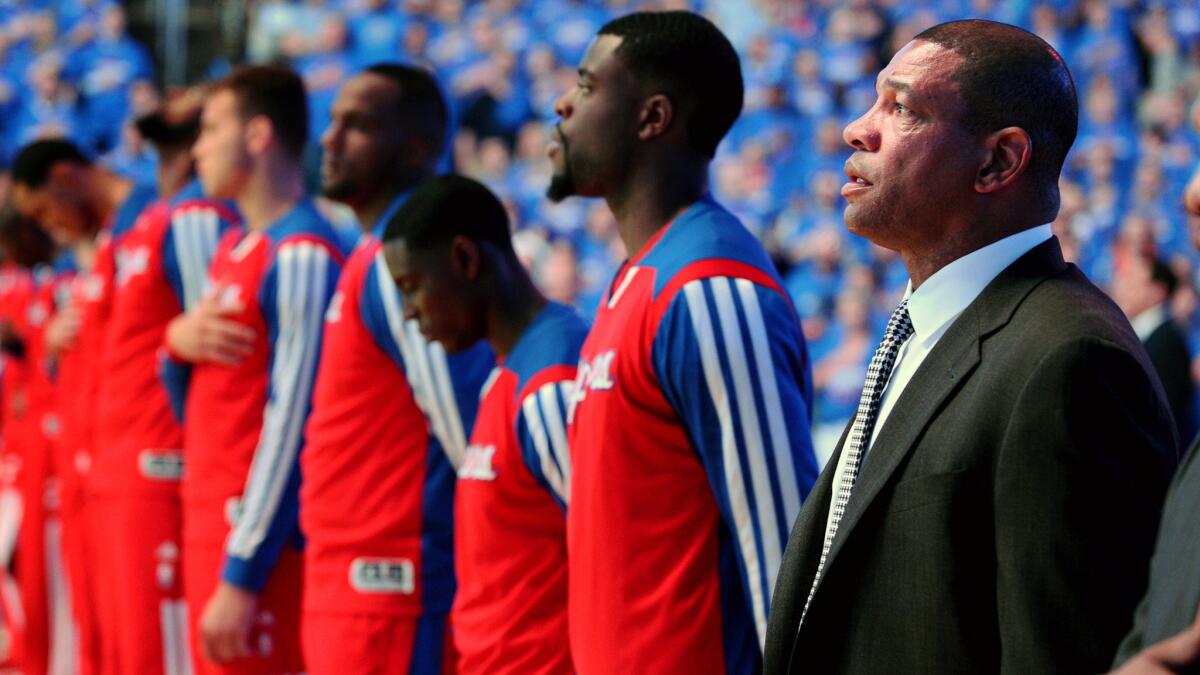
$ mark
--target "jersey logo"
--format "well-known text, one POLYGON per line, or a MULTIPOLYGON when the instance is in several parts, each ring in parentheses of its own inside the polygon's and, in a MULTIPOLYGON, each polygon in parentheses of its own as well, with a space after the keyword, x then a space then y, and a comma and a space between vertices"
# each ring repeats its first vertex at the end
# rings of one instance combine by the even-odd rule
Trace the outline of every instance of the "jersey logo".
POLYGON ((80 290, 82 297, 89 302, 94 302, 100 299, 104 290, 104 280, 98 275, 93 273, 89 273, 82 278, 80 290))
POLYGON ((140 246, 131 250, 123 248, 118 250, 116 256, 117 273, 115 282, 118 287, 123 286, 134 277, 146 273, 149 267, 150 253, 149 248, 145 246, 140 246))
POLYGON ((377 558, 363 558, 355 558, 351 563, 349 571, 349 580, 351 587, 362 593, 383 594, 413 594, 415 587, 414 565, 410 559, 377 558))
POLYGON ((457 474, 460 479, 468 479, 492 481, 496 479, 497 475, 493 467, 492 461, 496 449, 494 445, 483 446, 477 445, 469 445, 466 450, 465 458, 457 474))
POLYGON ((239 284, 229 284, 221 287, 216 292, 218 306, 224 309, 228 309, 238 311, 243 307, 241 299, 242 290, 239 284))
POLYGON ((344 294, 339 289, 331 298, 324 318, 327 323, 336 323, 340 321, 342 317, 342 307, 344 300, 344 294))
POLYGON ((589 390, 596 391, 605 391, 610 390, 616 385, 613 376, 613 365, 616 355, 616 350, 609 350, 594 357, 590 362, 586 359, 581 359, 578 369, 574 388, 568 404, 567 420, 569 424, 573 422, 576 408, 587 396, 589 390))
POLYGON ((150 480, 163 481, 177 481, 182 478, 184 467, 183 455, 179 451, 147 449, 138 454, 138 468, 142 476, 150 480))

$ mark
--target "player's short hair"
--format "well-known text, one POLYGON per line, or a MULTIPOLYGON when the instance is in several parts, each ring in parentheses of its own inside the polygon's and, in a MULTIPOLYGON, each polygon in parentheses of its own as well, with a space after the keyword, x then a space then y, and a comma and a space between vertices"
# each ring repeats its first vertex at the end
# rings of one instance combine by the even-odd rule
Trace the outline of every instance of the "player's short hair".
POLYGON ((153 144, 160 153, 173 152, 190 149, 199 134, 201 112, 204 98, 209 91, 202 84, 184 89, 169 91, 158 108, 135 119, 135 125, 141 136, 153 144))
POLYGON ((503 253, 514 257, 508 215, 500 201, 487 187, 475 180, 455 174, 448 174, 429 179, 417 188, 387 224, 384 234, 384 242, 400 240, 411 250, 429 250, 448 243, 457 236, 464 236, 475 241, 493 244, 503 253))
POLYGON ((448 109, 440 87, 432 74, 424 68, 388 62, 371 65, 363 71, 389 79, 399 90, 395 112, 400 124, 406 129, 411 130, 423 137, 434 141, 434 156, 440 157, 445 147, 449 118, 448 109))
POLYGON ((288 66, 271 64, 239 67, 213 86, 212 93, 226 90, 234 93, 242 119, 247 120, 261 115, 268 119, 280 144, 291 157, 298 160, 301 156, 308 139, 309 125, 306 92, 303 82, 297 73, 288 66))
POLYGON ((69 141, 61 139, 44 139, 32 142, 22 148, 14 160, 11 172, 11 178, 14 184, 21 184, 33 189, 38 189, 45 184, 53 167, 60 162, 68 162, 82 166, 90 166, 91 162, 78 147, 69 141))
POLYGON ((971 133, 987 133, 1011 126, 1020 127, 1030 135, 1033 147, 1027 172, 1041 189, 1042 206, 1057 211, 1059 202, 1058 179, 1066 156, 1076 137, 1078 124, 1078 103, 1074 81, 1067 66, 1058 52, 1041 38, 1016 26, 982 19, 967 19, 939 24, 920 33, 913 39, 933 43, 961 56, 962 61, 953 78, 960 90, 966 109, 961 124, 971 133))
POLYGON ((741 113, 744 97, 744 86, 738 54, 724 34, 706 18, 688 11, 636 12, 610 21, 600 29, 599 35, 611 35, 623 38, 614 55, 646 86, 659 88, 684 110, 689 144, 696 151, 707 157, 713 157, 718 144, 741 113))

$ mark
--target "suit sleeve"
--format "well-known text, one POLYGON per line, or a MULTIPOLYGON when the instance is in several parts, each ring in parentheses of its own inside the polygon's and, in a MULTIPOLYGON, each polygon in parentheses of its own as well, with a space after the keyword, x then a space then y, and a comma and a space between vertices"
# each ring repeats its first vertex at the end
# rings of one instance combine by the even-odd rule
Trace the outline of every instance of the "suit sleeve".
POLYGON ((388 271, 383 256, 379 251, 366 275, 361 305, 362 319, 376 343, 404 372, 417 403, 428 419, 432 434, 456 469, 462 465, 470 429, 473 425, 478 406, 479 393, 494 364, 495 359, 489 347, 482 343, 460 354, 447 354, 440 343, 426 341, 415 321, 405 321, 400 296, 388 271))
POLYGON ((1148 567, 1167 479, 1175 459, 1173 430, 1160 393, 1140 361, 1120 346, 1099 338, 1086 338, 1050 348, 1020 391, 996 459, 993 493, 998 613, 1002 672, 1010 673, 1051 672, 1099 672, 1107 669, 1146 586, 1148 567))
POLYGON ((226 542, 226 561, 222 579, 239 587, 257 591, 263 586, 285 542, 298 533, 299 452, 303 441, 303 429, 309 411, 322 334, 324 312, 335 287, 339 269, 329 250, 318 243, 285 240, 279 247, 274 262, 265 276, 260 296, 272 342, 272 363, 269 375, 269 397, 264 412, 262 429, 243 492, 241 512, 226 542))
POLYGON ((190 309, 202 296, 207 284, 209 266, 223 234, 232 225, 217 209, 202 203, 186 203, 171 211, 169 225, 163 243, 163 268, 169 284, 184 311, 190 309))
POLYGON ((811 382, 804 340, 790 303, 778 292, 745 279, 714 276, 686 283, 667 307, 652 343, 651 362, 665 395, 682 422, 709 477, 725 527, 736 544, 744 589, 762 648, 770 598, 791 526, 818 473, 810 441, 811 382))
POLYGON ((574 376, 570 379, 552 380, 544 383, 525 395, 520 404, 516 422, 516 435, 526 467, 534 478, 547 489, 558 504, 565 509, 569 501, 569 490, 571 465, 566 433, 566 421, 567 405, 574 391, 574 376))

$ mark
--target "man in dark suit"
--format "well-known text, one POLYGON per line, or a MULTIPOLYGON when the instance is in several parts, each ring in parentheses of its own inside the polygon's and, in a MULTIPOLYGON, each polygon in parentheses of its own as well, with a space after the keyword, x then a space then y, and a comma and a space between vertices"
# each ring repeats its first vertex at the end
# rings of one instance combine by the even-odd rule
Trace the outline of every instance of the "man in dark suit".
POLYGON ((773 598, 764 658, 766 673, 1098 672, 1107 668, 1144 588, 1154 533, 1177 445, 1161 386, 1137 337, 1118 308, 1064 258, 1048 226, 1058 211, 1057 177, 1076 132, 1078 107, 1073 82, 1061 58, 1044 40, 1012 26, 974 19, 934 26, 899 51, 877 79, 878 101, 843 133, 855 152, 847 162, 846 221, 849 230, 900 253, 911 282, 872 361, 859 410, 795 523, 773 598))
MULTIPOLYGON (((1122 675, 1141 675, 1194 672, 1200 664, 1200 614, 1196 611, 1200 603, 1200 439, 1196 439, 1181 463, 1170 486, 1151 563, 1149 587, 1135 614, 1132 628, 1121 644, 1115 662, 1124 665, 1116 672, 1122 675)), ((1200 169, 1196 170, 1185 191, 1184 205, 1189 214, 1189 226, 1193 245, 1200 250, 1200 169)))
POLYGON ((1194 435, 1193 415, 1194 391, 1190 366, 1191 357, 1186 336, 1169 313, 1169 306, 1178 282, 1177 277, 1168 265, 1160 259, 1135 254, 1125 258, 1117 267, 1113 282, 1113 298, 1129 319, 1136 333, 1141 340, 1163 385, 1181 441, 1189 439, 1194 435))

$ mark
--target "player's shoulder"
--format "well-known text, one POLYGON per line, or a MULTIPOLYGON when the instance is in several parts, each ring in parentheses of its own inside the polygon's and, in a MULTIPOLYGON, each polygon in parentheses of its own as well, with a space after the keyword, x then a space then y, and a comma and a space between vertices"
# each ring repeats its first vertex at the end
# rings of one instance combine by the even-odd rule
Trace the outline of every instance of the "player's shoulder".
POLYGON ((696 202, 667 226, 659 237, 635 264, 640 267, 652 267, 655 271, 654 297, 658 298, 665 293, 672 294, 689 281, 714 277, 743 278, 769 287, 782 288, 782 283, 770 259, 759 240, 737 218, 709 195, 696 202))
POLYGON ((112 221, 112 236, 116 239, 132 229, 143 212, 155 205, 159 198, 156 186, 149 183, 135 182, 129 194, 118 209, 112 221))
POLYGON ((172 197, 168 203, 171 219, 185 225, 194 220, 188 217, 203 213, 210 218, 219 218, 231 224, 239 223, 240 219, 235 206, 231 203, 206 197, 198 181, 192 181, 172 197))
POLYGON ((305 199, 298 203, 291 211, 269 227, 265 232, 278 251, 294 247, 314 246, 324 250, 340 263, 345 260, 345 252, 342 247, 341 239, 337 234, 333 226, 318 210, 316 206, 311 200, 305 199))
POLYGON ((505 361, 505 367, 517 376, 517 391, 521 392, 541 380, 573 379, 573 374, 568 372, 577 367, 581 348, 587 336, 588 328, 585 322, 573 309, 556 302, 549 302, 523 334, 505 361))

